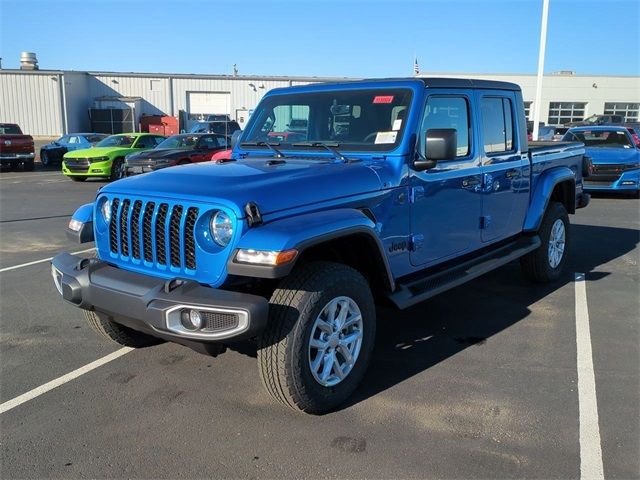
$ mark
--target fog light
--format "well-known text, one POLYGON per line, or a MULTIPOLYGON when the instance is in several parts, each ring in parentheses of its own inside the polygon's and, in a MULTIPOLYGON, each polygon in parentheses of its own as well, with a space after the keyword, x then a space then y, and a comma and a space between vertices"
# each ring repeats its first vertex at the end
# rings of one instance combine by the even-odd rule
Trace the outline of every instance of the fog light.
POLYGON ((181 313, 181 322, 184 327, 189 330, 199 330, 202 326, 202 318, 199 311, 195 310, 183 310, 181 313))
POLYGON ((57 270, 52 263, 51 268, 51 272, 53 279, 56 288, 60 294, 61 295, 63 295, 62 284, 62 273, 57 270))

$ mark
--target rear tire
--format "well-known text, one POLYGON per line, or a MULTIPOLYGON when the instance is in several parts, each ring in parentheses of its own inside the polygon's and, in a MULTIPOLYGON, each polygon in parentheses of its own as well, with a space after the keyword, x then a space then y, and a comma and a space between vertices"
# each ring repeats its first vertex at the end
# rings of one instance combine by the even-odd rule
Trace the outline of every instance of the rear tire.
POLYGON ((314 262, 299 268, 281 282, 270 299, 269 321, 267 327, 258 340, 258 357, 260 376, 265 388, 275 400, 295 410, 316 414, 330 411, 345 401, 355 390, 365 374, 375 340, 376 322, 374 301, 368 284, 359 272, 348 266, 326 262, 314 262))
POLYGON ((157 338, 137 331, 109 320, 105 315, 97 313, 93 311, 83 310, 87 321, 91 328, 103 336, 120 345, 135 348, 140 348, 154 345, 162 342, 162 340, 157 338))
POLYGON ((550 202, 541 223, 538 234, 542 243, 539 248, 522 257, 520 262, 524 275, 529 279, 537 283, 547 283, 557 280, 562 273, 568 257, 570 242, 570 226, 568 214, 563 204, 556 202, 550 202))
POLYGON ((79 182, 84 182, 87 178, 88 177, 82 176, 69 176, 69 177, 72 181, 79 182))

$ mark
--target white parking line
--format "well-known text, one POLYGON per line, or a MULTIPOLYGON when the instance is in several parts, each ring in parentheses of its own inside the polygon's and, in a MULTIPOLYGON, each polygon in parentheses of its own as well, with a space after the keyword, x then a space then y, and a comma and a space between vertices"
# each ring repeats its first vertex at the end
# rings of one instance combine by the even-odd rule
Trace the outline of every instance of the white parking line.
POLYGON ((59 176, 63 175, 60 172, 56 173, 48 173, 38 174, 19 176, 6 176, 0 177, 0 180, 9 181, 9 180, 20 179, 28 178, 31 179, 44 177, 49 176, 59 176))
POLYGON ((134 349, 126 346, 116 351, 60 377, 31 390, 9 401, 0 404, 0 414, 4 413, 18 406, 43 394, 76 378, 118 358, 134 349))
MULTIPOLYGON (((30 262, 18 265, 7 267, 0 269, 0 273, 25 267, 37 264, 46 262, 51 260, 55 257, 49 257, 47 258, 30 262)), ((77 254, 86 253, 94 250, 96 248, 92 248, 88 249, 74 252, 70 252, 73 254, 77 254)))
POLYGON ((584 480, 604 480, 600 432, 599 427, 595 379, 593 363, 585 278, 585 273, 575 273, 575 306, 576 328, 579 417, 580 469, 580 477, 584 480))

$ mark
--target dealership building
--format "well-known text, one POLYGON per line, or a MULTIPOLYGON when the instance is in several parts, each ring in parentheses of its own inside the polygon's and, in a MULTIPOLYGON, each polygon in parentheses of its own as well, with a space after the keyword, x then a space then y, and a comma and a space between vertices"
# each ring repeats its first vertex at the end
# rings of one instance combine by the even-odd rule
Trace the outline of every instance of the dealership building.
MULTIPOLYGON (((186 128, 192 123, 212 115, 227 114, 243 126, 262 96, 272 88, 327 81, 348 80, 335 78, 147 73, 99 72, 40 70, 28 64, 26 69, 0 69, 0 122, 18 123, 26 133, 36 136, 57 136, 67 133, 95 130, 97 113, 124 111, 131 122, 132 128, 137 130, 142 116, 157 115, 177 117, 182 128, 186 128)), ((540 119, 550 125, 562 125, 595 114, 611 113, 624 115, 627 122, 639 122, 640 98, 640 76, 626 76, 579 75, 573 72, 559 72, 544 76, 540 119)), ((522 87, 527 115, 533 115, 536 75, 470 73, 466 74, 434 73, 419 75, 426 77, 462 77, 506 81, 518 84, 522 87)))

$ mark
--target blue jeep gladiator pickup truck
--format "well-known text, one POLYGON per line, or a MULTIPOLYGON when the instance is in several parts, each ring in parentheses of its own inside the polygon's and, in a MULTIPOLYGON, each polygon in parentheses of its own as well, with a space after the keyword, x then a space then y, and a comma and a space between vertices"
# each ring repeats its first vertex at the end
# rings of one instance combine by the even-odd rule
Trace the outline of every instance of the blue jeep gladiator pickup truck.
POLYGON ((327 83, 271 90, 261 101, 241 135, 234 137, 233 161, 227 163, 180 166, 118 181, 100 188, 94 203, 79 207, 69 223, 69 233, 81 242, 96 241, 97 258, 86 259, 62 252, 52 260, 52 273, 56 287, 65 300, 81 308, 94 329, 123 346, 140 347, 167 339, 213 355, 220 352, 224 345, 242 339, 257 338, 259 370, 266 390, 279 402, 304 412, 321 413, 335 408, 351 394, 362 379, 370 359, 376 331, 376 303, 386 301, 403 309, 519 258, 525 274, 535 282, 551 282, 559 277, 567 260, 570 234, 568 215, 587 204, 590 197, 583 192, 584 148, 580 142, 528 145, 521 90, 511 83, 457 79, 428 78, 327 83), (291 124, 306 125, 294 138, 285 134, 291 124))

